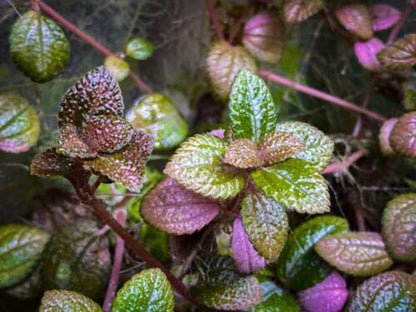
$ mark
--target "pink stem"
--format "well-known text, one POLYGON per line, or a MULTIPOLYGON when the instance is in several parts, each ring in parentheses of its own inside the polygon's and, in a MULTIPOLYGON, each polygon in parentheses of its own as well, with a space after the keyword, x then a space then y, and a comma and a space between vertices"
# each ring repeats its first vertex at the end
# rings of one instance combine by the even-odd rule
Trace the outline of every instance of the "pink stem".
POLYGON ((345 170, 362 157, 366 154, 366 150, 360 150, 354 153, 344 161, 328 165, 322 172, 322 174, 326 174, 338 172, 345 170))
POLYGON ((220 26, 216 13, 213 0, 205 0, 208 11, 212 24, 213 27, 216 33, 217 37, 221 40, 225 41, 225 38, 220 26))
POLYGON ((397 22, 389 35, 386 44, 387 45, 391 44, 396 38, 405 21, 406 21, 410 14, 413 8, 413 4, 409 4, 402 13, 400 18, 398 22, 397 22))
POLYGON ((318 90, 301 84, 287 79, 274 73, 268 71, 263 69, 259 69, 258 74, 264 78, 275 82, 285 86, 323 100, 338 106, 345 108, 349 110, 354 111, 367 116, 378 121, 384 122, 388 119, 376 113, 352 103, 349 102, 337 97, 318 90))
POLYGON ((230 36, 229 34, 228 42, 230 45, 232 44, 240 29, 249 11, 249 7, 246 7, 246 8, 237 23, 231 31, 230 36))

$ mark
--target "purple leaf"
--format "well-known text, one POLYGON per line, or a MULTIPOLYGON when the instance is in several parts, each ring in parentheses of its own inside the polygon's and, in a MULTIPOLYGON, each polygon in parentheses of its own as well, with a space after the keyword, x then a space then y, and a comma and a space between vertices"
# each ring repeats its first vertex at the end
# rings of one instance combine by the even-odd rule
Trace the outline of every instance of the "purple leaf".
POLYGON ((176 235, 189 234, 201 229, 215 218, 219 212, 219 206, 217 202, 209 198, 200 195, 186 189, 169 177, 163 181, 150 191, 141 204, 140 213, 145 220, 155 227, 163 231, 176 235))
POLYGON ((240 219, 236 218, 233 225, 233 234, 232 241, 233 257, 234 261, 238 270, 243 273, 251 273, 260 269, 264 268, 267 264, 266 259, 260 256, 256 251, 251 243, 240 219))
POLYGON ((347 299, 348 291, 346 287, 346 282, 338 272, 334 271, 321 282, 305 290, 298 292, 298 297, 301 304, 307 312, 337 312, 342 309, 347 299))
POLYGON ((389 28, 396 24, 400 18, 401 12, 397 9, 389 5, 383 4, 375 4, 370 7, 370 12, 373 23, 373 31, 379 31, 384 30, 389 28))
POLYGON ((382 50, 385 46, 383 42, 375 37, 367 41, 357 41, 354 46, 354 49, 356 56, 363 67, 371 71, 381 71, 382 67, 379 61, 376 56, 378 52, 382 50))
POLYGON ((373 35, 373 30, 371 17, 370 12, 367 6, 363 4, 346 4, 340 6, 336 8, 335 13, 340 23, 348 30, 359 37, 363 40, 369 40, 373 35))
POLYGON ((225 130, 223 129, 215 129, 217 130, 213 130, 207 133, 213 135, 221 139, 224 139, 225 137, 225 130))

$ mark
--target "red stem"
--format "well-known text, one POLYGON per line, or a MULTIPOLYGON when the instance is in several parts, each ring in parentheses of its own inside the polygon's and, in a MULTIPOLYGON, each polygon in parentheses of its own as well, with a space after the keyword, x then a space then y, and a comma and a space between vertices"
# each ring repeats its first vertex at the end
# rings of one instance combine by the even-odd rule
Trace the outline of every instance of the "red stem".
POLYGON ((210 19, 211 19, 212 25, 216 33, 217 37, 221 40, 225 41, 225 38, 220 26, 216 13, 213 0, 205 0, 208 11, 210 19))
POLYGON ((354 153, 345 160, 344 161, 328 165, 322 172, 322 174, 326 174, 338 172, 345 170, 358 160, 366 154, 366 150, 360 150, 354 153))
POLYGON ((367 116, 378 121, 383 122, 387 120, 386 118, 378 114, 367 109, 361 107, 342 99, 310 87, 301 84, 287 79, 274 73, 268 71, 263 69, 259 69, 258 74, 264 78, 275 82, 285 86, 323 100, 333 104, 344 108, 367 116))
POLYGON ((231 31, 230 36, 229 34, 228 42, 230 45, 232 44, 240 29, 249 11, 249 7, 247 6, 237 23, 231 31))
MULTIPOLYGON (((69 30, 89 44, 101 53, 106 57, 111 56, 118 57, 114 53, 95 40, 93 37, 84 32, 78 28, 41 0, 34 0, 34 3, 36 3, 42 11, 46 12, 47 14, 63 26, 69 30)), ((130 69, 129 75, 131 79, 133 79, 139 88, 141 90, 145 93, 152 93, 152 89, 133 72, 130 69)))
POLYGON ((390 33, 390 34, 387 40, 386 45, 388 45, 392 43, 396 38, 405 21, 406 21, 410 14, 413 8, 413 6, 412 4, 408 4, 404 11, 402 13, 400 18, 390 33))
MULTIPOLYGON (((103 306, 103 311, 108 312, 111 310, 113 300, 115 296, 119 280, 120 272, 122 264, 124 249, 124 241, 121 237, 117 235, 113 263, 112 271, 110 281, 107 290, 103 306)), ((123 227, 125 223, 125 210, 119 209, 116 214, 116 219, 118 223, 123 227)))

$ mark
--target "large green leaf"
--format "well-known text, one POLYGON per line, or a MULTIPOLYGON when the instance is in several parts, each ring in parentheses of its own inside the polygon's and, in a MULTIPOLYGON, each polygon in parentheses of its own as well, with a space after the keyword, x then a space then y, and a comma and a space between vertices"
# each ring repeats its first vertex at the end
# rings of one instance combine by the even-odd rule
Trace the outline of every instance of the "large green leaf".
POLYGON ((266 195, 285 205, 287 209, 294 210, 301 213, 321 213, 330 211, 330 205, 328 189, 324 179, 315 166, 304 160, 294 158, 267 168, 261 168, 251 172, 250 175, 257 187, 261 189, 266 195))
POLYGON ((333 216, 319 216, 303 223, 294 230, 289 236, 285 246, 279 258, 277 266, 277 274, 280 279, 288 284, 290 288, 297 290, 305 289, 312 286, 326 277, 330 273, 330 269, 321 258, 317 255, 313 249, 314 245, 321 239, 327 235, 341 232, 345 232, 349 229, 347 221, 345 219, 333 216))
POLYGON ((231 126, 235 138, 242 139, 250 139, 256 142, 260 141, 267 133, 273 132, 276 126, 276 105, 274 104, 272 96, 267 86, 261 78, 246 69, 241 69, 234 81, 231 92, 229 105, 230 111, 231 126))
POLYGON ((267 259, 274 260, 278 257, 286 241, 288 229, 288 220, 283 206, 264 195, 261 191, 255 190, 244 195, 241 205, 241 213, 243 220, 243 224, 251 242, 258 253, 267 259))
POLYGON ((39 308, 39 312, 101 312, 103 311, 99 305, 89 298, 79 293, 73 291, 59 290, 53 290, 45 292, 42 298, 41 305, 39 308))
POLYGON ((155 312, 164 311, 169 312, 174 310, 174 300, 172 288, 164 273, 159 269, 146 269, 135 275, 128 281, 124 285, 117 293, 112 306, 111 312, 155 312))
POLYGON ((9 224, 0 227, 0 288, 15 285, 30 275, 30 274, 38 264, 44 248, 50 237, 48 233, 36 227, 18 224, 9 224))
POLYGON ((350 232, 348 233, 339 233, 327 236, 319 241, 315 246, 317 253, 333 266, 341 271, 356 276, 370 276, 381 272, 389 268, 393 263, 387 252, 382 238, 380 234, 373 232, 350 232))
POLYGON ((227 148, 227 144, 221 139, 212 135, 195 135, 185 142, 181 144, 165 168, 165 173, 190 190, 200 194, 214 198, 224 199, 235 196, 244 188, 245 178, 242 172, 222 162, 223 157, 227 148))

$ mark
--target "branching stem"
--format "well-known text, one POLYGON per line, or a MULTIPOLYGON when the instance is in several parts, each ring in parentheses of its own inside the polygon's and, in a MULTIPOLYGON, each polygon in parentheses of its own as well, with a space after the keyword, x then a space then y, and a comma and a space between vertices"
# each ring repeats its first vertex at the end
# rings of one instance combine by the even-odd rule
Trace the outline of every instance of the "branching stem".
POLYGON ((225 41, 225 38, 219 23, 217 15, 215 9, 213 0, 205 0, 211 22, 214 29, 218 38, 221 40, 225 41))

